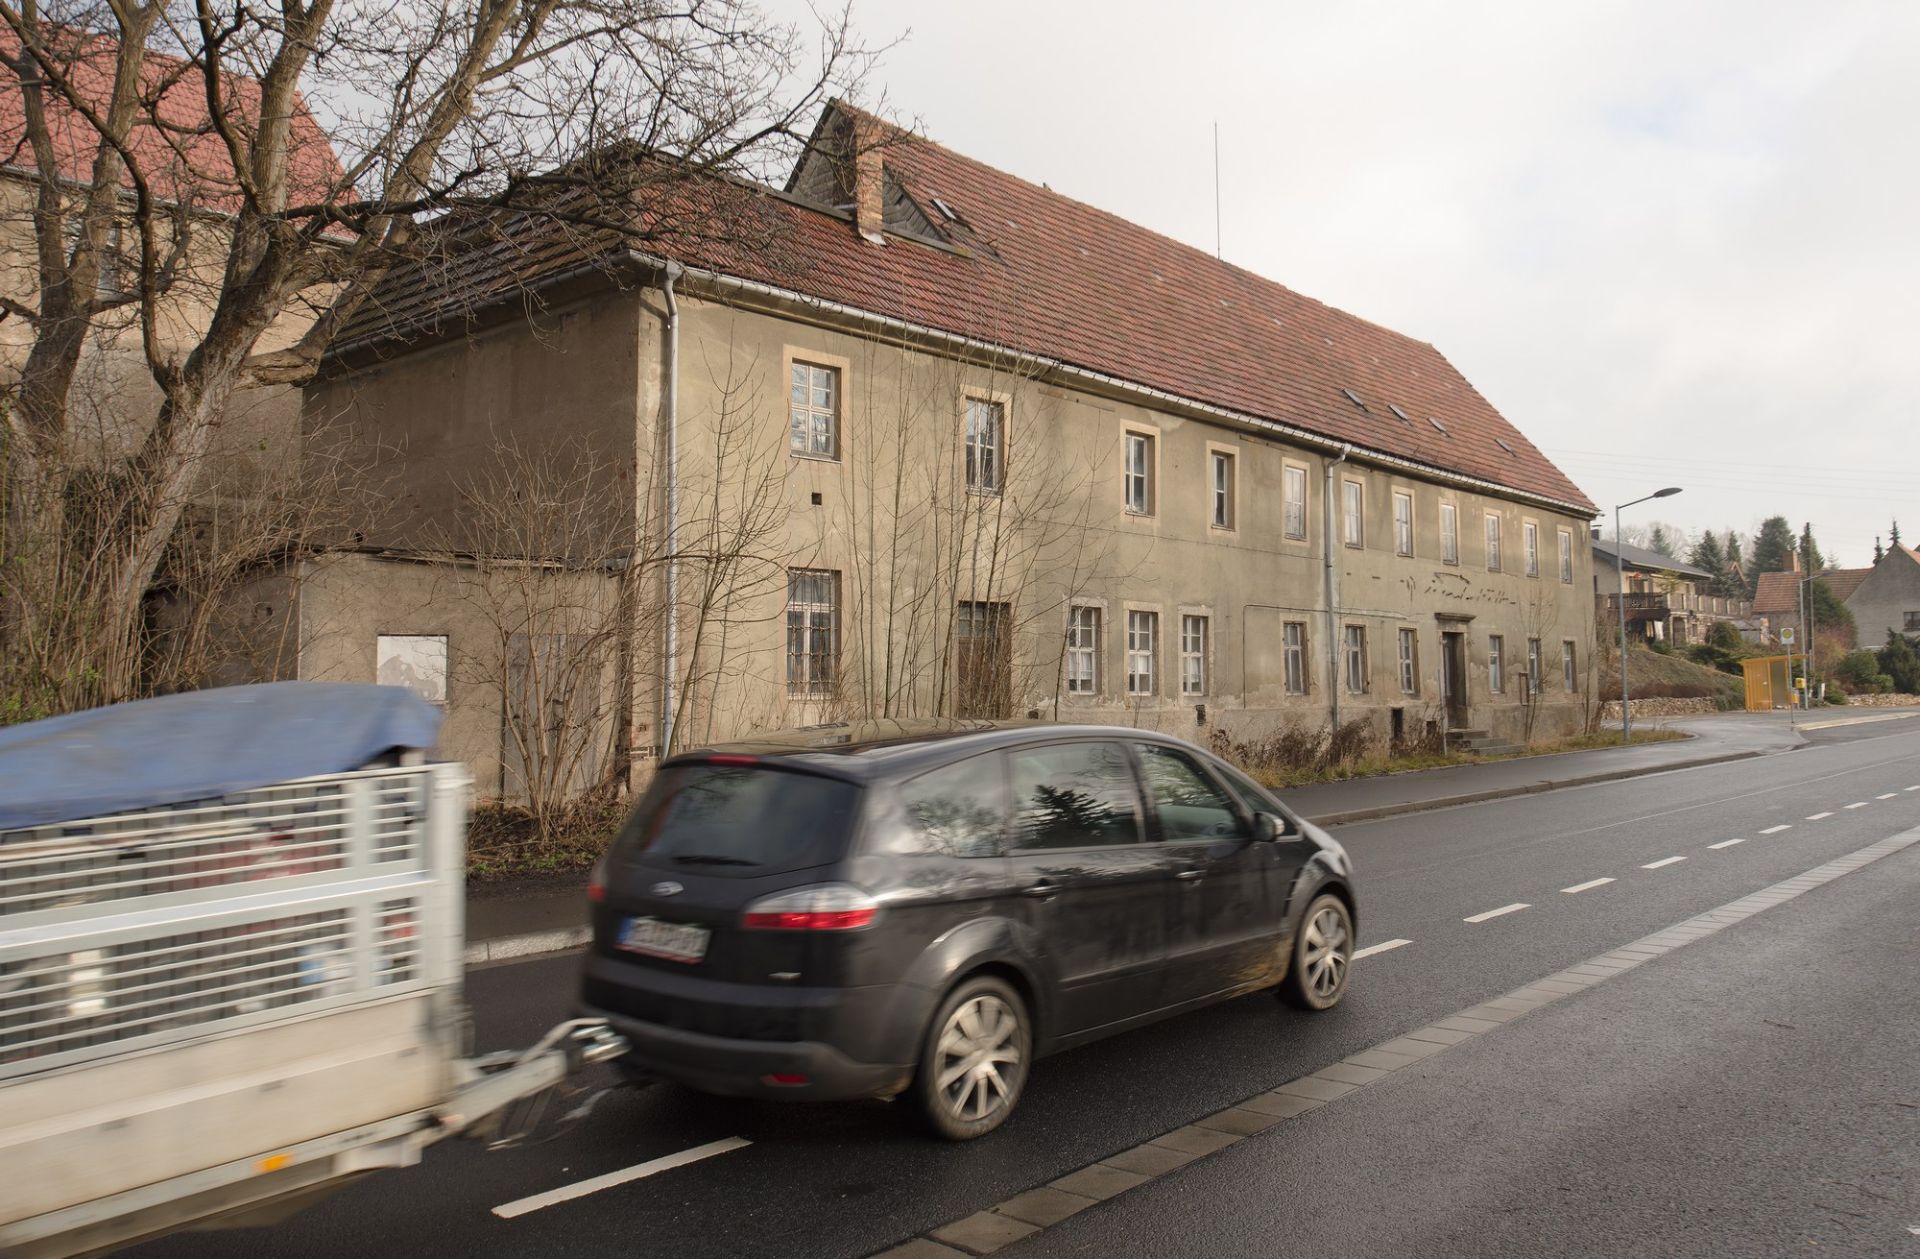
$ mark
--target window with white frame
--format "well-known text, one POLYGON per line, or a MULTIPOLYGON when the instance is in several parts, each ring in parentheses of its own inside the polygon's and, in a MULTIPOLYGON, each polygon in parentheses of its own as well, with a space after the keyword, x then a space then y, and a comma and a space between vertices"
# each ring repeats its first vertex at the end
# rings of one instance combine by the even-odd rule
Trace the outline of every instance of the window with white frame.
POLYGON ((1459 564, 1459 546, 1457 508, 1454 503, 1447 502, 1440 505, 1440 522, 1442 559, 1445 564, 1459 564))
POLYGON ((1102 618, 1102 610, 1095 606, 1078 605, 1070 608, 1068 633, 1066 688, 1069 694, 1093 695, 1098 693, 1102 618))
POLYGON ((1127 613, 1127 693, 1134 696, 1149 696, 1155 693, 1155 663, 1157 656, 1158 612, 1131 610, 1127 613))
POLYGON ((1559 578, 1562 583, 1571 584, 1573 580, 1573 559, 1572 536, 1570 531, 1561 528, 1558 532, 1559 560, 1559 578))
POLYGON ((1207 663, 1209 618, 1203 615, 1183 614, 1181 628, 1181 692, 1183 696, 1201 696, 1207 694, 1207 663))
POLYGON ((1153 511, 1153 488, 1154 439, 1150 435, 1128 431, 1125 435, 1125 453, 1124 486, 1126 511, 1131 514, 1150 515, 1153 511))
POLYGON ((790 695, 813 697, 833 695, 837 661, 837 628, 839 572, 830 570, 790 569, 787 608, 787 688, 790 695))
POLYGON ((1212 451, 1209 458, 1210 474, 1210 522, 1213 527, 1224 529, 1235 528, 1235 457, 1229 452, 1212 451))
POLYGON ((791 422, 790 447, 794 454, 830 459, 838 457, 840 382, 838 369, 795 360, 791 366, 790 409, 791 422))
POLYGON ((1500 635, 1490 635, 1488 651, 1489 690, 1495 694, 1504 693, 1504 638, 1500 635))
POLYGON ((1001 402, 970 397, 966 401, 965 459, 967 488, 975 493, 1000 494, 1004 485, 1005 431, 1005 408, 1001 402))
POLYGON ((1305 694, 1307 677, 1306 658, 1307 643, 1305 622, 1289 621, 1283 626, 1283 666, 1285 691, 1289 694, 1305 694))
POLYGON ((1412 556, 1414 551, 1413 507, 1414 502, 1412 493, 1396 491, 1393 496, 1395 540, 1395 553, 1402 556, 1412 556))
POLYGON ((1401 689, 1406 695, 1418 695, 1417 634, 1414 629, 1402 627, 1398 632, 1398 658, 1401 689))
POLYGON ((1364 543, 1364 488, 1361 482, 1349 480, 1343 482, 1343 534, 1345 545, 1352 547, 1362 547, 1364 543))
POLYGON ((1286 537, 1304 540, 1307 536, 1306 516, 1307 476, 1305 468, 1289 465, 1284 467, 1283 486, 1284 529, 1286 537))
POLYGON ((1564 640, 1563 644, 1562 657, 1564 685, 1569 693, 1577 691, 1577 682, 1576 643, 1572 640, 1564 640))
POLYGON ((1539 548, 1538 527, 1535 522, 1523 522, 1523 537, 1525 560, 1525 574, 1529 577, 1538 577, 1540 572, 1539 563, 1539 548))
POLYGON ((1350 625, 1345 628, 1344 648, 1346 688, 1352 693, 1361 694, 1367 690, 1366 630, 1364 626, 1350 625))
POLYGON ((1543 657, 1541 643, 1538 638, 1529 638, 1527 644, 1528 676, 1528 689, 1530 694, 1539 694, 1542 688, 1541 670, 1543 657))
POLYGON ((1486 567, 1488 572, 1501 572, 1501 518, 1498 514, 1489 512, 1485 517, 1486 545, 1486 567))

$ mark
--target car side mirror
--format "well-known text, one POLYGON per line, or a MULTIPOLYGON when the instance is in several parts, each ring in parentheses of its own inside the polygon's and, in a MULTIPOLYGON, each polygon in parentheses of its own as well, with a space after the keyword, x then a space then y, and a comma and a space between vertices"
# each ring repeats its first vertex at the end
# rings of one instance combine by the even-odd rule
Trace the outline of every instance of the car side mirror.
POLYGON ((1255 814, 1255 839, 1265 842, 1274 842, 1294 838, 1294 833, 1289 822, 1284 818, 1269 812, 1262 811, 1255 814))

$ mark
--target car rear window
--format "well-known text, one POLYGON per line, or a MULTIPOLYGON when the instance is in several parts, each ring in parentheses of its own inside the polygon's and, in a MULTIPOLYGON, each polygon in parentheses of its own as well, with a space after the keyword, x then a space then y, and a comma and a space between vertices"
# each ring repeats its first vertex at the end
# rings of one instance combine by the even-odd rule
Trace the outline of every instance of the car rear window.
POLYGON ((616 859, 726 876, 754 877, 823 865, 844 855, 862 789, 846 781, 759 765, 741 766, 695 763, 662 768, 614 842, 616 859))

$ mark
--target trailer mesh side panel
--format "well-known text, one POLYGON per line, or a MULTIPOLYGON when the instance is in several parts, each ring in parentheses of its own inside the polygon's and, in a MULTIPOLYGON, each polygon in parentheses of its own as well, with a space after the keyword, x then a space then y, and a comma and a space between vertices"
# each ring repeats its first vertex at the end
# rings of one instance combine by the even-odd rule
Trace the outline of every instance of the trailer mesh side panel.
POLYGON ((435 786, 466 782, 456 766, 426 766, 368 771, 279 785, 219 799, 0 833, 0 1078, 105 1054, 457 979, 461 794, 447 793, 434 814, 435 786))

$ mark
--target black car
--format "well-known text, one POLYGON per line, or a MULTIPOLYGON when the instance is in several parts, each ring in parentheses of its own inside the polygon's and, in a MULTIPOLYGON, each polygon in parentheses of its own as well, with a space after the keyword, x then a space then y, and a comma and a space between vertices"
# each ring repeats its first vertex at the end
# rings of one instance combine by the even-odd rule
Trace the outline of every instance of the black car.
POLYGON ((1185 742, 1136 729, 954 722, 936 727, 881 723, 804 730, 670 758, 597 867, 591 884, 593 940, 583 977, 582 1013, 608 1019, 632 1044, 625 1070, 727 1095, 824 1099, 910 1095, 935 1132, 955 1140, 995 1129, 1014 1108, 1035 1057, 1267 986, 1309 1010, 1329 1009, 1343 997, 1356 933, 1351 867, 1343 848, 1230 766, 1185 742))

